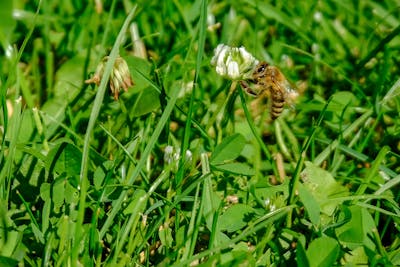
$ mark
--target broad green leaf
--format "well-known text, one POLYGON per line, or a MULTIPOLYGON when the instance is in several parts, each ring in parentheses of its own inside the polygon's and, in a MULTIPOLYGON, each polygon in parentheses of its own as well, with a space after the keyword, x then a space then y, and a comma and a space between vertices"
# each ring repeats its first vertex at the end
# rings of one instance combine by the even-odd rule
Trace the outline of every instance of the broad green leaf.
MULTIPOLYGON (((13 259, 13 258, 2 256, 0 256, 0 266, 5 267, 13 267, 18 266, 18 260, 13 259)), ((7 2, 9 1, 5 1, 3 2, 7 2)))
POLYGON ((41 231, 36 225, 36 224, 32 222, 30 225, 33 233, 35 237, 40 243, 45 244, 44 234, 41 231))
POLYGON ((64 248, 68 247, 68 242, 66 241, 70 239, 74 236, 72 236, 72 231, 70 230, 74 229, 75 226, 73 222, 71 222, 71 219, 69 215, 64 214, 64 215, 60 220, 58 226, 57 224, 56 232, 59 237, 60 243, 60 248, 62 252, 64 248))
POLYGON ((177 247, 181 247, 185 244, 187 233, 187 226, 185 225, 183 226, 182 226, 176 231, 175 238, 175 243, 177 247))
POLYGON ((400 248, 399 248, 396 250, 392 251, 388 253, 391 260, 391 263, 395 266, 400 266, 400 248))
POLYGON ((66 173, 68 177, 72 177, 80 175, 80 169, 82 153, 75 145, 67 142, 64 142, 52 149, 49 153, 47 157, 47 162, 49 166, 54 166, 54 171, 59 174, 66 173))
MULTIPOLYGON (((0 254, 3 256, 10 256, 15 255, 16 251, 20 251, 23 255, 23 247, 18 247, 23 235, 22 231, 12 230, 8 227, 7 231, 4 229, 0 231, 0 254)), ((5 208, 4 210, 1 206, 1 208, 1 212, 0 217, 1 221, 0 222, 0 226, 4 228, 8 226, 11 222, 10 218, 3 217, 3 215, 6 216, 5 208)), ((0 266, 4 266, 1 264, 2 262, 0 257, 0 266)), ((14 265, 12 266, 16 266, 18 265, 14 265)))
POLYGON ((139 190, 135 190, 134 194, 131 199, 131 201, 128 206, 124 209, 123 214, 126 215, 136 212, 137 213, 143 213, 142 206, 146 204, 147 203, 142 203, 141 200, 146 194, 146 191, 145 191, 141 189, 137 189, 139 190))
POLYGON ((89 251, 95 255, 99 254, 101 250, 101 242, 99 239, 99 231, 97 227, 97 224, 92 224, 92 226, 90 230, 89 239, 90 240, 89 245, 89 251))
POLYGON ((104 180, 106 176, 106 174, 103 168, 103 166, 98 166, 95 171, 93 176, 94 186, 96 190, 100 190, 104 180))
POLYGON ((13 1, 1 1, 0 4, 0 18, 1 16, 0 25, 0 40, 4 50, 7 50, 9 45, 12 40, 10 40, 13 32, 16 25, 16 21, 14 20, 12 16, 13 8, 13 1))
POLYGON ((348 263, 349 266, 368 266, 368 257, 365 252, 364 247, 359 247, 357 248, 352 250, 351 253, 346 253, 343 258, 344 262, 348 263))
POLYGON ((126 55, 128 56, 123 56, 123 57, 127 63, 131 73, 131 75, 135 85, 132 88, 128 89, 134 93, 137 93, 144 90, 149 86, 153 84, 151 84, 151 79, 149 78, 152 67, 149 61, 137 57, 126 55))
POLYGON ((308 267, 310 266, 306 253, 305 249, 302 243, 301 242, 297 242, 296 249, 296 263, 298 267, 308 267))
POLYGON ((256 266, 255 261, 255 259, 251 252, 250 253, 249 247, 245 242, 241 242, 234 246, 235 247, 231 250, 221 254, 220 260, 220 264, 217 266, 256 266))
POLYGON ((51 188, 51 184, 47 183, 42 183, 40 187, 40 197, 41 197, 44 202, 45 200, 45 202, 50 200, 50 196, 51 196, 50 192, 51 188))
POLYGON ((317 166, 310 162, 305 162, 306 167, 302 173, 303 184, 312 195, 317 202, 320 206, 321 212, 329 216, 331 216, 336 209, 337 205, 341 204, 342 200, 335 200, 334 198, 348 195, 348 189, 337 182, 335 180, 329 172, 317 166))
POLYGON ((77 189, 77 188, 72 185, 71 186, 70 180, 67 181, 65 185, 65 202, 69 204, 73 203, 77 204, 79 200, 79 193, 77 189))
POLYGON ((42 226, 41 224, 42 232, 45 234, 50 224, 50 218, 52 203, 49 198, 44 204, 42 210, 42 226))
POLYGON ((269 201, 274 200, 281 196, 285 199, 288 195, 288 189, 289 181, 285 180, 283 184, 271 186, 270 184, 265 184, 262 182, 257 183, 259 184, 255 184, 254 193, 256 197, 262 201, 269 201))
POLYGON ((220 198, 213 189, 212 185, 211 180, 207 178, 204 182, 202 198, 202 202, 204 203, 203 211, 203 215, 205 219, 207 227, 210 231, 213 229, 213 225, 214 217, 217 212, 219 209, 221 200, 220 199, 220 198))
MULTIPOLYGON (((18 114, 18 116, 12 116, 10 120, 9 121, 9 129, 16 127, 21 130, 17 131, 18 138, 18 142, 22 143, 26 143, 30 141, 35 137, 34 135, 36 128, 33 117, 33 113, 30 109, 22 110, 22 114, 18 114)), ((8 131, 6 137, 8 140, 12 140, 16 133, 11 131, 8 131)))
MULTIPOLYGON (((57 71, 55 77, 54 94, 54 98, 59 100, 63 103, 67 103, 72 100, 80 93, 83 82, 83 77, 86 60, 86 54, 81 54, 83 55, 78 55, 64 62, 57 71)), ((43 111, 49 112, 48 111, 49 106, 43 107, 43 111)), ((88 87, 87 90, 91 90, 88 87)))
POLYGON ((339 255, 340 248, 338 243, 335 239, 325 236, 316 239, 312 241, 307 250, 306 254, 311 267, 327 267, 334 266, 335 261, 336 262, 339 255))
MULTIPOLYGON (((53 91, 54 91, 54 96, 44 103, 41 109, 44 113, 48 115, 43 118, 46 129, 45 133, 47 138, 51 137, 57 130, 60 124, 64 122, 66 108, 69 102, 73 100, 81 92, 83 81, 84 68, 86 59, 84 55, 78 55, 63 63, 56 73, 53 91)), ((91 90, 90 87, 86 87, 86 90, 91 90)))
POLYGON ((309 216, 311 222, 317 227, 320 223, 320 206, 311 193, 306 187, 299 183, 298 188, 299 196, 309 216))
POLYGON ((129 112, 129 114, 133 117, 138 117, 146 114, 151 112, 160 107, 160 94, 152 87, 147 87, 142 91, 137 94, 133 97, 131 99, 128 103, 125 103, 132 108, 128 108, 129 112))
POLYGON ((151 66, 148 61, 143 59, 131 56, 125 56, 124 58, 128 64, 134 84, 124 96, 124 103, 131 117, 138 117, 147 114, 160 107, 160 92, 155 87, 150 78, 151 66))
POLYGON ((102 162, 101 166, 98 166, 95 171, 93 181, 94 179, 94 185, 96 190, 100 190, 102 187, 104 182, 107 182, 106 178, 110 177, 111 173, 111 170, 114 166, 114 162, 110 160, 105 160, 107 161, 102 162))
POLYGON ((212 165, 224 163, 224 162, 236 159, 240 154, 244 147, 246 141, 244 137, 240 134, 235 134, 233 135, 228 137, 223 140, 222 143, 217 146, 212 154, 210 161, 212 165))
POLYGON ((64 203, 65 197, 65 185, 67 182, 68 181, 64 178, 66 177, 58 177, 54 182, 52 186, 52 198, 54 206, 55 211, 59 212, 58 211, 64 203))
POLYGON ((255 210, 251 207, 247 205, 243 204, 237 204, 230 207, 222 214, 218 220, 218 229, 222 231, 233 232, 240 230, 248 224, 248 222, 254 219, 255 214, 255 210))
POLYGON ((351 220, 336 229, 336 234, 338 237, 340 242, 345 245, 352 249, 354 249, 360 246, 365 246, 373 250, 375 249, 375 245, 371 240, 369 236, 372 236, 372 230, 376 228, 374 221, 368 210, 362 207, 356 206, 350 206, 349 209, 351 213, 351 220))
POLYGON ((171 228, 167 227, 169 228, 162 228, 158 233, 160 240, 162 244, 163 245, 168 248, 171 248, 173 244, 174 238, 173 240, 172 232, 171 228))
POLYGON ((329 123, 332 127, 337 127, 338 123, 339 123, 344 120, 349 121, 351 117, 354 113, 354 111, 353 107, 357 106, 359 101, 358 100, 352 92, 348 91, 341 91, 336 93, 331 96, 331 101, 329 102, 328 109, 333 111, 334 116, 335 115, 329 123))
POLYGON ((236 174, 248 176, 252 176, 256 174, 255 173, 254 169, 250 167, 250 166, 244 163, 240 163, 234 162, 236 163, 229 163, 217 165, 212 166, 214 167, 214 168, 220 171, 236 174))
MULTIPOLYGON (((339 105, 342 109, 348 105, 355 105, 359 102, 353 93, 349 91, 340 91, 338 92, 337 92, 331 96, 331 100, 329 104, 330 105, 335 105, 335 104, 339 105)), ((341 111, 339 108, 338 112, 341 111)))

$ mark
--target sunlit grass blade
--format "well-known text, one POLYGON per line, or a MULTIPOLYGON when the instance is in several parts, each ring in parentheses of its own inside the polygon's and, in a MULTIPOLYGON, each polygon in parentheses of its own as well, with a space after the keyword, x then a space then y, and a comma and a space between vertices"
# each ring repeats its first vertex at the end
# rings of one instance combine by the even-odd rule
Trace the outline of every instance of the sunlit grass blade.
MULTIPOLYGON (((367 119, 369 119, 373 112, 374 111, 370 110, 366 112, 352 123, 352 124, 345 129, 342 134, 342 138, 346 139, 347 138, 358 128, 364 124, 367 119)), ((339 144, 340 143, 338 139, 336 139, 330 144, 314 159, 314 164, 318 165, 322 164, 323 161, 327 159, 327 158, 336 148, 339 144)))
MULTIPOLYGON (((132 185, 137 178, 140 173, 142 168, 145 166, 147 159, 150 154, 166 123, 173 109, 178 95, 181 88, 177 87, 172 88, 171 97, 168 103, 147 144, 145 149, 142 154, 140 159, 137 164, 132 174, 127 180, 127 185, 132 185)), ((123 191, 120 196, 115 202, 112 210, 106 220, 100 231, 100 239, 103 238, 105 234, 109 229, 113 221, 115 216, 120 212, 122 202, 124 199, 127 191, 123 191)))
POLYGON ((114 65, 115 60, 118 56, 120 47, 124 39, 125 32, 128 28, 130 22, 135 14, 136 8, 133 8, 128 15, 121 29, 112 49, 108 60, 105 66, 104 73, 99 86, 93 105, 85 136, 82 157, 80 177, 81 184, 80 185, 80 191, 79 211, 77 221, 77 228, 75 234, 75 243, 72 258, 72 262, 77 262, 78 253, 80 240, 82 240, 82 232, 81 225, 83 224, 87 193, 88 181, 87 174, 88 170, 90 141, 92 137, 92 132, 98 117, 106 90, 108 85, 108 81, 114 65))
POLYGON ((271 153, 266 145, 263 141, 260 136, 260 133, 257 131, 249 111, 247 107, 243 91, 239 88, 239 94, 244 112, 248 123, 251 130, 258 144, 261 148, 267 158, 267 160, 271 163, 272 167, 273 175, 274 173, 275 177, 279 177, 279 173, 277 169, 276 165, 273 161, 271 153))
MULTIPOLYGON (((195 74, 193 82, 194 85, 191 94, 189 105, 189 109, 186 121, 184 134, 181 146, 181 155, 179 165, 180 167, 176 176, 175 181, 176 184, 180 184, 183 178, 183 161, 185 157, 185 154, 188 148, 191 135, 191 129, 192 119, 195 107, 194 104, 197 88, 201 64, 204 56, 204 48, 206 37, 207 23, 206 25, 207 13, 207 0, 202 0, 201 2, 200 17, 198 25, 198 37, 196 61, 195 74)), ((193 43, 194 39, 190 42, 193 43)))
POLYGON ((199 259, 205 258, 210 255, 217 253, 232 246, 236 243, 248 236, 255 233, 260 230, 266 228, 270 225, 279 220, 294 207, 292 206, 286 206, 288 207, 281 208, 269 213, 264 216, 260 218, 255 222, 244 230, 243 232, 233 239, 228 243, 221 244, 221 245, 194 255, 186 261, 177 262, 170 266, 176 267, 186 266, 192 262, 199 259))
POLYGON ((366 63, 374 57, 381 51, 383 50, 384 46, 388 44, 393 38, 397 37, 400 33, 400 25, 399 25, 377 44, 361 61, 357 64, 356 68, 359 69, 363 68, 366 63))
POLYGON ((356 195, 362 195, 368 187, 374 176, 378 174, 377 173, 379 169, 379 167, 386 156, 386 155, 390 150, 391 149, 387 146, 384 146, 380 151, 373 163, 369 172, 367 176, 357 190, 355 194, 356 195))

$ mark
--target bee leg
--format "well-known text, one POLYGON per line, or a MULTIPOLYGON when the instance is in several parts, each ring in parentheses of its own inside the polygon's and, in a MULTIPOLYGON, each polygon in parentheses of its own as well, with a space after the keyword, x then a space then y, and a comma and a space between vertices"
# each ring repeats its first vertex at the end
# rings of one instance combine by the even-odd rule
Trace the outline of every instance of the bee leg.
POLYGON ((240 81, 240 83, 244 91, 249 95, 255 97, 259 96, 258 95, 249 85, 246 81, 240 81))

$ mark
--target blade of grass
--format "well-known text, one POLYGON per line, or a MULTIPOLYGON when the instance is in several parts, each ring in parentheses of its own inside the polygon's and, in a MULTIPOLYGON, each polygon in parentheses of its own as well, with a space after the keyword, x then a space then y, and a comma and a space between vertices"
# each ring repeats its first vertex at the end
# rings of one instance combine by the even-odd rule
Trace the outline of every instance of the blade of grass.
MULTIPOLYGON (((136 230, 139 219, 144 212, 147 202, 151 195, 155 192, 159 185, 167 179, 170 175, 170 169, 172 168, 172 164, 168 167, 167 167, 153 183, 147 192, 142 196, 140 198, 137 204, 131 214, 126 226, 123 231, 120 238, 118 239, 118 243, 115 250, 115 255, 113 259, 116 262, 117 259, 126 242, 127 242, 128 234, 132 233, 135 228, 136 230)), ((131 249, 133 249, 130 245, 131 249)))
MULTIPOLYGON (((202 183, 212 175, 210 172, 208 172, 201 176, 188 186, 181 194, 176 196, 172 205, 166 207, 164 211, 164 214, 168 214, 174 209, 179 207, 179 203, 181 203, 184 199, 188 197, 190 193, 198 187, 198 185, 202 183)), ((138 248, 136 251, 142 251, 145 246, 146 246, 149 239, 154 236, 155 232, 157 232, 159 228, 159 227, 163 222, 165 218, 164 215, 159 217, 155 223, 153 224, 151 229, 146 232, 146 235, 143 242, 138 248)))
POLYGON ((297 138, 293 132, 287 124, 283 119, 278 118, 277 121, 280 125, 282 128, 283 133, 285 134, 288 141, 291 147, 292 152, 294 156, 294 159, 297 160, 300 156, 300 146, 297 138))
MULTIPOLYGON (((343 161, 345 160, 345 156, 342 154, 341 153, 333 163, 332 161, 331 172, 334 175, 337 171, 342 165, 343 161)), ((352 147, 358 142, 362 135, 363 129, 359 129, 353 136, 353 137, 348 144, 347 147, 350 148, 352 147)), ((370 120, 367 120, 366 125, 368 125, 370 124, 370 120)), ((340 143, 337 147, 338 150, 340 150, 340 143)))
MULTIPOLYGON (((372 159, 366 155, 352 148, 348 145, 338 144, 336 148, 354 158, 364 162, 371 161, 372 161, 372 159)), ((393 178, 397 176, 398 174, 384 165, 382 165, 378 168, 387 175, 393 178)), ((322 139, 318 138, 314 138, 316 139, 314 140, 327 146, 333 145, 335 141, 322 139)))
MULTIPOLYGON (((110 14, 107 19, 104 30, 103 39, 102 37, 101 47, 106 47, 106 43, 109 37, 109 33, 112 29, 112 14, 114 14, 117 2, 118 2, 117 0, 113 0, 110 7, 109 14, 110 14)), ((137 9, 135 5, 133 9, 137 9)))
POLYGON ((253 223, 246 228, 243 232, 228 242, 224 243, 219 246, 202 252, 195 255, 187 260, 176 263, 170 266, 176 267, 185 266, 189 266, 191 262, 200 259, 229 248, 234 244, 264 228, 276 221, 280 219, 283 215, 287 213, 295 207, 292 205, 278 209, 263 216, 258 219, 253 223))
POLYGON ((281 125, 279 121, 281 120, 277 119, 274 123, 275 129, 275 134, 277 142, 279 148, 281 153, 283 154, 285 158, 291 161, 292 159, 288 146, 287 146, 282 133, 282 129, 281 125))
POLYGON ((195 194, 194 196, 193 207, 191 213, 190 220, 187 232, 187 239, 185 245, 185 250, 182 256, 181 260, 186 260, 191 255, 193 255, 198 238, 197 239, 199 229, 200 221, 202 218, 201 213, 202 215, 203 205, 204 202, 200 201, 200 192, 201 184, 199 183, 196 188, 195 194))
POLYGON ((13 116, 13 120, 11 124, 12 127, 9 132, 9 136, 11 137, 8 147, 8 154, 5 159, 5 162, 1 169, 0 174, 0 197, 7 202, 9 197, 10 187, 10 182, 8 178, 12 177, 11 172, 12 174, 12 168, 16 151, 17 143, 19 134, 21 127, 22 116, 21 112, 22 106, 22 99, 20 96, 15 102, 13 116))
MULTIPOLYGON (((289 205, 293 204, 294 200, 295 192, 296 192, 300 177, 300 173, 303 167, 306 156, 306 154, 305 154, 309 147, 314 141, 314 137, 316 133, 317 130, 322 122, 323 119, 330 102, 330 98, 326 104, 324 108, 321 112, 310 134, 301 150, 301 156, 297 163, 295 170, 289 184, 289 190, 288 205, 289 205)), ((287 219, 287 227, 291 228, 292 222, 292 212, 291 210, 288 214, 287 219)))
POLYGON ((400 175, 398 175, 393 178, 380 187, 374 194, 376 195, 380 195, 386 191, 390 189, 398 184, 400 184, 400 175))
MULTIPOLYGON (((175 178, 175 184, 178 185, 180 184, 183 178, 184 170, 183 165, 184 167, 185 154, 189 146, 189 142, 191 134, 191 128, 192 120, 194 109, 194 103, 196 94, 196 90, 198 86, 198 81, 202 60, 204 53, 204 48, 206 36, 207 24, 207 1, 203 0, 201 4, 200 17, 198 26, 199 30, 198 47, 196 61, 195 74, 193 82, 193 88, 191 94, 189 105, 189 109, 186 121, 184 134, 182 143, 181 148, 181 156, 179 162, 179 167, 178 172, 175 178)), ((193 36, 191 43, 194 41, 195 36, 193 36)), ((189 46, 192 47, 192 45, 189 46)))
MULTIPOLYGON (((44 59, 45 71, 46 88, 49 94, 54 94, 54 92, 49 91, 54 89, 53 87, 54 67, 53 69, 54 63, 54 57, 52 47, 50 40, 51 32, 50 34, 50 29, 52 23, 54 23, 50 20, 44 20, 43 22, 44 24, 41 29, 43 32, 42 34, 43 38, 44 59)), ((49 1, 44 1, 43 7, 42 10, 44 16, 52 17, 52 5, 49 1)))
MULTIPOLYGON (((115 136, 102 125, 101 124, 99 125, 102 130, 105 131, 108 136, 120 147, 132 163, 137 164, 137 160, 135 160, 129 152, 119 141, 115 136)), ((149 184, 149 180, 146 174, 142 171, 140 173, 147 184, 149 184)))
MULTIPOLYGON (((369 110, 366 112, 361 116, 357 119, 349 126, 343 131, 342 138, 345 139, 351 135, 354 131, 360 127, 362 127, 367 119, 373 114, 373 110, 369 110)), ((339 140, 337 139, 330 144, 316 157, 315 156, 314 162, 317 166, 321 165, 326 158, 336 149, 339 144, 339 140)))
POLYGON ((312 40, 304 33, 305 31, 301 29, 297 22, 292 19, 283 12, 273 5, 267 2, 262 1, 250 0, 244 0, 251 6, 252 6, 259 11, 261 15, 267 18, 271 18, 284 25, 302 38, 308 43, 311 44, 312 40))
POLYGON ((354 87, 358 94, 359 93, 362 97, 362 98, 368 101, 369 107, 371 104, 370 99, 366 96, 365 92, 361 89, 359 84, 347 76, 345 71, 340 68, 340 66, 338 66, 334 67, 327 62, 312 54, 297 47, 282 43, 281 45, 287 48, 295 51, 299 53, 307 56, 311 58, 317 63, 321 64, 331 70, 335 73, 341 77, 354 87))
MULTIPOLYGON (((20 85, 16 86, 14 84, 15 80, 18 80, 18 75, 22 73, 16 68, 21 58, 26 46, 28 43, 36 26, 37 20, 41 7, 42 0, 40 0, 37 7, 31 26, 17 54, 16 58, 12 58, 12 62, 10 70, 15 70, 15 72, 11 71, 7 77, 6 83, 2 78, 1 82, 1 101, 4 120, 3 139, 2 137, 1 148, 5 147, 6 135, 8 131, 8 112, 6 104, 6 97, 8 88, 15 86, 15 90, 16 90, 15 95, 19 98, 20 85)), ((3 174, 4 167, 0 174, 0 187, 2 184, 3 179, 4 181, 3 175, 5 175, 5 171, 3 174)), ((0 164, 4 158, 3 152, 4 154, 4 149, 1 150, 0 164)), ((12 134, 13 137, 17 138, 17 135, 12 134)), ((1 191, 0 195, 4 195, 1 191)), ((9 153, 8 157, 11 157, 9 153)), ((19 108, 19 113, 21 110, 19 108)))
POLYGON ((389 42, 400 34, 400 25, 397 27, 389 34, 378 43, 377 46, 372 49, 357 65, 355 69, 362 69, 366 63, 374 57, 382 50, 383 50, 384 46, 389 43, 389 42))
POLYGON ((99 114, 108 82, 115 60, 118 55, 120 46, 121 46, 124 40, 124 36, 133 17, 136 11, 136 5, 127 16, 111 51, 109 59, 106 64, 103 76, 96 94, 87 128, 84 141, 82 156, 80 176, 80 197, 75 236, 75 242, 72 254, 72 262, 77 262, 79 249, 82 238, 82 226, 85 212, 88 182, 87 174, 88 170, 89 159, 90 141, 95 123, 99 114))
POLYGON ((32 212, 32 210, 28 202, 27 203, 21 194, 18 190, 16 193, 25 207, 31 221, 32 227, 33 228, 37 228, 33 230, 34 233, 36 238, 38 238, 43 245, 45 242, 44 234, 42 233, 40 229, 41 229, 40 225, 37 221, 36 218, 32 212))
MULTIPOLYGON (((5 83, 4 82, 2 77, 0 77, 1 78, 0 83, 1 104, 2 118, 3 119, 2 132, 1 148, 0 151, 0 165, 3 166, 3 160, 5 159, 6 153, 5 155, 6 139, 6 135, 8 130, 9 118, 9 111, 7 105, 7 101, 6 97, 7 91, 7 87, 5 83)), ((2 179, 0 174, 0 176, 0 184, 1 186, 1 181, 2 179)), ((1 170, 0 173, 1 175, 1 170)))
POLYGON ((380 102, 381 105, 385 105, 388 101, 395 97, 400 95, 400 77, 393 85, 386 94, 380 102))
MULTIPOLYGON (((150 154, 160 135, 174 107, 179 93, 181 88, 175 86, 172 90, 170 98, 159 121, 142 154, 141 153, 141 157, 131 175, 126 183, 127 186, 131 186, 134 182, 140 173, 142 168, 146 165, 147 159, 150 154)), ((122 203, 126 195, 127 191, 123 191, 118 199, 113 202, 113 208, 107 218, 99 233, 100 239, 102 239, 114 220, 114 217, 119 213, 122 208, 122 203)))
MULTIPOLYGON (((191 121, 193 125, 199 131, 202 136, 202 137, 206 138, 209 143, 211 144, 214 142, 213 141, 208 135, 207 131, 202 127, 200 123, 193 118, 192 119, 191 121)), ((139 70, 135 69, 137 70, 133 70, 137 73, 144 79, 148 82, 150 86, 156 90, 157 92, 161 94, 162 92, 160 88, 158 87, 156 83, 151 80, 144 74, 139 70)), ((181 107, 176 104, 175 106, 179 112, 181 112, 187 119, 188 115, 181 107)), ((166 95, 166 100, 170 100, 170 96, 166 95)))
MULTIPOLYGON (((279 173, 276 165, 273 161, 271 153, 261 138, 259 133, 257 131, 246 104, 245 97, 243 91, 244 90, 239 89, 239 94, 241 101, 243 110, 248 123, 251 130, 256 140, 266 156, 268 161, 271 163, 273 173, 275 177, 279 177, 279 173)), ((284 177, 280 177, 281 180, 284 177)), ((237 87, 237 86, 238 85, 234 86, 237 87)))
POLYGON ((355 195, 362 195, 368 187, 374 176, 376 176, 382 161, 383 161, 386 155, 390 150, 391 149, 387 146, 384 146, 380 151, 377 156, 372 165, 370 170, 369 171, 367 176, 363 182, 359 187, 355 193, 355 195))

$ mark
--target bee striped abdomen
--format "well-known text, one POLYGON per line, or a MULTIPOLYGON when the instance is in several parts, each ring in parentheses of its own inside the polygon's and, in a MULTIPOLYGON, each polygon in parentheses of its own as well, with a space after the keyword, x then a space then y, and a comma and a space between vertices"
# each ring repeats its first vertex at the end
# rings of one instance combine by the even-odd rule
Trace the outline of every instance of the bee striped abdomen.
POLYGON ((291 96, 297 96, 297 94, 292 87, 280 70, 277 67, 271 66, 266 62, 262 61, 256 66, 251 78, 247 80, 255 86, 250 87, 246 81, 241 81, 241 85, 244 90, 250 95, 257 97, 266 97, 269 92, 271 101, 270 106, 270 116, 272 120, 276 119, 280 116, 283 111, 285 103, 292 103, 291 98, 288 98, 289 92, 291 96))
POLYGON ((272 102, 270 112, 271 110, 271 119, 274 120, 280 116, 283 111, 283 109, 285 102, 285 98, 284 93, 278 90, 271 90, 271 98, 272 102))

